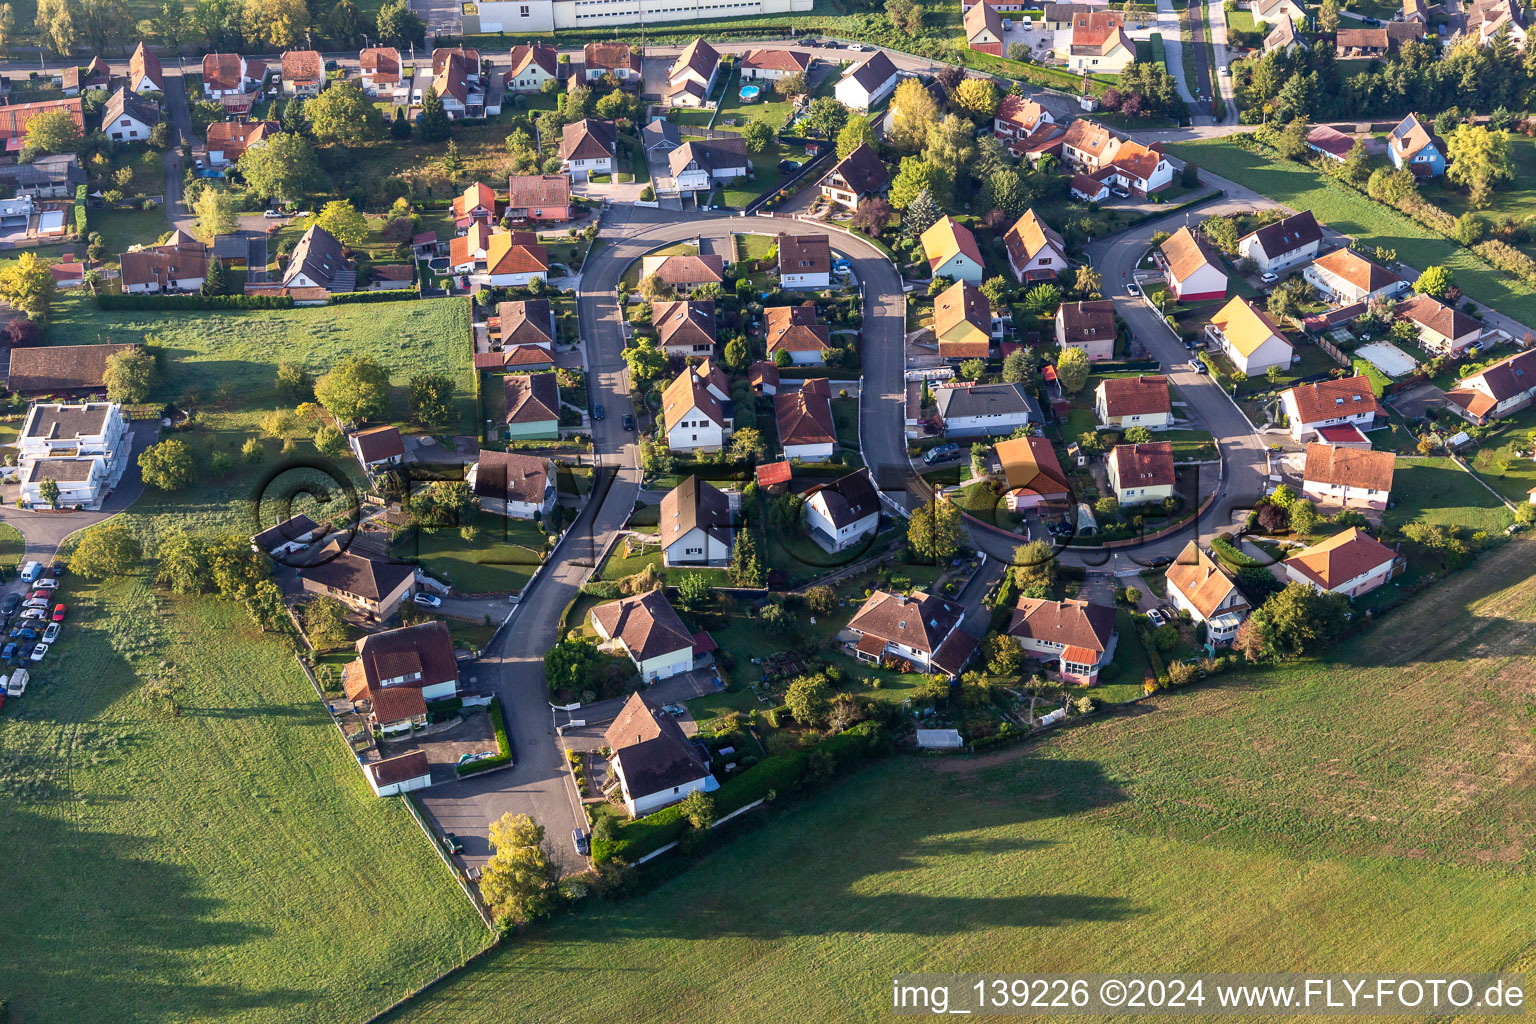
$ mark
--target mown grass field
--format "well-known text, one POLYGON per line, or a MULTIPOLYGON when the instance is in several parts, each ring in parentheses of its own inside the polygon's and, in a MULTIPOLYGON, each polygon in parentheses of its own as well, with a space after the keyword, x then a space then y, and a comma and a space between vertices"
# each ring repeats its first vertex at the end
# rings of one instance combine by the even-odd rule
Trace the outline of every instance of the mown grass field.
POLYGON ((519 592, 541 564, 540 552, 544 549, 545 533, 532 522, 481 512, 476 515, 472 524, 476 531, 472 540, 465 540, 458 527, 406 531, 394 549, 396 557, 416 562, 428 571, 450 583, 462 594, 519 592))
POLYGON ((1171 144, 1169 151, 1183 160, 1191 160, 1210 172, 1239 183, 1296 210, 1311 210, 1318 220, 1365 243, 1396 249, 1398 259, 1420 270, 1433 263, 1448 267, 1467 296, 1525 323, 1536 322, 1536 289, 1485 265, 1469 251, 1431 232, 1393 209, 1343 187, 1329 183, 1308 167, 1250 152, 1226 140, 1171 144))
POLYGON ((375 799, 282 640, 257 633, 245 610, 227 602, 159 597, 138 579, 89 588, 71 576, 65 589, 72 612, 59 644, 21 699, 8 701, 0 725, 0 832, 7 854, 7 898, 0 902, 0 928, 8 938, 5 995, 14 1022, 357 1021, 485 946, 488 936, 425 838, 398 802, 375 799), (141 696, 147 683, 158 676, 181 683, 179 718, 141 696))
POLYGON ((899 971, 1261 970, 1430 970, 1452 961, 1469 969, 1521 969, 1532 964, 1532 756, 1536 754, 1536 658, 1528 643, 1536 618, 1530 542, 1517 542, 1453 578, 1323 663, 1232 675, 1020 749, 952 762, 903 759, 883 763, 753 831, 643 897, 594 909, 503 950, 393 1018, 398 1021, 571 1019, 864 1021, 886 1019, 891 975, 899 971))
MULTIPOLYGON (((1393 481, 1393 507, 1384 513, 1382 525, 1395 534, 1411 522, 1423 521, 1436 526, 1461 527, 1473 531, 1500 532, 1513 522, 1513 514, 1493 495, 1447 457, 1414 458, 1396 460, 1393 481)), ((1502 480, 1485 474, 1484 478, 1498 488, 1502 480)), ((1476 458, 1480 459, 1484 456, 1481 450, 1476 458)))

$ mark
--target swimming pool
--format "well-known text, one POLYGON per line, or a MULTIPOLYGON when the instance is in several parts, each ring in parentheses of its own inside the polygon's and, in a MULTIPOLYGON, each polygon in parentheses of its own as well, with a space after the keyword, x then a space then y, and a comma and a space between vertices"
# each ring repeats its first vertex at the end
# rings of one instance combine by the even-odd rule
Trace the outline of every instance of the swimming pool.
POLYGON ((757 100, 760 94, 760 87, 756 85, 745 85, 740 88, 739 93, 740 99, 745 102, 752 102, 757 100))

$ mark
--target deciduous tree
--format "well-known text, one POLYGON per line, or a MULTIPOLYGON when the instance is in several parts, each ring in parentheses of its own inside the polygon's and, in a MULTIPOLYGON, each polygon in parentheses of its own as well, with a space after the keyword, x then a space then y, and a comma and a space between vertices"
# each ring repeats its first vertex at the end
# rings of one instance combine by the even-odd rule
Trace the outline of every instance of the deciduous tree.
POLYGON ((1056 369, 1058 379, 1068 396, 1074 395, 1085 386, 1089 373, 1089 361, 1086 353, 1082 348, 1068 347, 1060 350, 1057 358, 1056 369))
POLYGON ((134 571, 142 557, 142 550, 139 540, 126 526, 114 523, 105 523, 88 530, 82 537, 69 560, 70 570, 87 578, 96 579, 122 578, 134 571))
POLYGON ((349 423, 382 416, 388 411, 390 373, 370 356, 349 356, 342 359, 331 372, 320 378, 315 387, 316 396, 320 403, 340 421, 349 423))
POLYGON ((922 504, 912 512, 908 525, 907 538, 909 547, 916 555, 938 561, 950 558, 958 550, 960 533, 960 513, 952 503, 944 500, 933 500, 922 504))
POLYGON ((47 321, 56 291, 56 287, 47 265, 35 252, 26 251, 14 262, 0 269, 0 297, 15 309, 24 313, 33 321, 47 321))
POLYGON ((864 144, 877 148, 878 140, 872 119, 866 115, 852 115, 838 133, 836 149, 838 159, 842 159, 864 144))
POLYGON ((263 199, 296 199, 314 190, 323 176, 310 143, 297 133, 284 131, 274 136, 261 145, 247 149, 237 162, 238 171, 252 194, 263 199))
POLYGON ((890 107, 891 126, 890 139, 898 149, 914 152, 924 145, 929 125, 938 120, 940 112, 938 102, 925 84, 917 77, 903 79, 894 92, 890 107))
POLYGON ((358 80, 344 79, 332 83, 307 105, 305 109, 315 139, 320 143, 356 146, 381 138, 384 132, 383 118, 378 108, 363 93, 358 80))
POLYGON ((38 153, 65 154, 78 152, 83 143, 83 130, 69 111, 64 109, 55 109, 42 112, 28 119, 24 147, 38 153))
POLYGON ((138 463, 144 483, 164 491, 177 491, 191 484, 195 477, 195 467, 191 452, 183 441, 173 438, 150 446, 140 453, 138 463))
POLYGON ((518 926, 542 919, 552 913, 556 903, 559 873, 544 847, 545 831, 529 815, 508 812, 490 825, 489 838, 494 853, 483 868, 480 882, 481 896, 503 927, 518 926))
POLYGON ((128 404, 138 404, 147 400, 157 381, 158 374, 154 355, 142 347, 134 347, 117 352, 107 360, 103 374, 103 381, 106 387, 108 399, 113 402, 128 404))

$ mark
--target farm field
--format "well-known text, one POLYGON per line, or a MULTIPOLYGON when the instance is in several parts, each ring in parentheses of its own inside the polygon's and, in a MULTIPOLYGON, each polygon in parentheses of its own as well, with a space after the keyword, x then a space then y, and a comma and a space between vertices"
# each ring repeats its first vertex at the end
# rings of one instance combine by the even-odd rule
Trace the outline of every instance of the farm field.
POLYGON ((1467 296, 1523 322, 1536 322, 1536 289, 1483 264, 1467 250, 1439 236, 1392 209, 1345 188, 1328 183, 1310 168, 1248 151, 1225 140, 1170 144, 1169 151, 1181 159, 1195 161, 1201 168, 1241 184, 1296 210, 1311 210, 1318 220, 1367 244, 1395 249, 1399 259, 1418 270, 1435 263, 1450 268, 1467 296))
POLYGON ((90 587, 69 576, 70 618, 54 656, 0 720, 0 834, 9 853, 0 927, 8 937, 6 992, 11 1021, 133 1022, 190 1021, 359 1021, 486 945, 489 937, 428 842, 397 801, 375 799, 304 679, 285 641, 257 632, 246 610, 229 602, 159 596, 140 579, 90 587), (179 716, 144 694, 156 678, 179 683, 179 716))
POLYGON ((1517 970, 1532 965, 1530 787, 1532 681, 1536 664, 1526 639, 1536 619, 1530 541, 1506 546, 1389 617, 1387 625, 1341 647, 1333 660, 1224 676, 1220 683, 1168 696, 1040 743, 964 761, 894 759, 845 780, 838 789, 724 845, 676 878, 631 901, 600 906, 505 948, 391 1018, 396 1021, 561 1019, 883 1020, 892 972, 902 971, 1071 970, 1300 970, 1322 962, 1338 970, 1426 969, 1449 958, 1475 968, 1517 970), (838 850, 805 870, 807 850, 838 850))

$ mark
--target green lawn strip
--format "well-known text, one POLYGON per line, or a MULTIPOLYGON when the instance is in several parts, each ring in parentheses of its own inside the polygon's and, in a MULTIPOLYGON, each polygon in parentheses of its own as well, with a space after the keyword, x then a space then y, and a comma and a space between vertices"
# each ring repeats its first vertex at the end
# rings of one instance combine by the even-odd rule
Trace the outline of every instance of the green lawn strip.
POLYGON ((836 434, 839 444, 857 450, 859 443, 859 400, 853 397, 843 398, 839 397, 832 400, 831 404, 836 427, 836 434))
POLYGON ((511 592, 520 591, 541 563, 540 553, 544 549, 545 533, 533 522, 481 512, 474 519, 476 533, 472 540, 465 540, 458 526, 433 529, 407 530, 395 547, 395 556, 416 562, 433 575, 445 580, 464 594, 511 592))
MULTIPOLYGON (((1536 444, 1536 410, 1527 409, 1508 420, 1510 425, 1504 432, 1484 442, 1470 460, 1473 469, 1479 477, 1510 501, 1518 504, 1528 502, 1532 488, 1536 488, 1536 461, 1531 458, 1532 447, 1536 444)), ((1477 488, 1485 497, 1487 491, 1477 488)))
POLYGON ((10 568, 17 565, 25 548, 25 541, 21 534, 15 527, 5 523, 0 523, 0 567, 10 568))
POLYGON ((107 259, 114 262, 134 244, 152 245, 172 229, 163 208, 158 207, 150 210, 98 209, 89 211, 90 230, 102 233, 104 245, 108 254, 107 259))
POLYGON ((214 599, 162 597, 138 579, 93 586, 71 576, 65 590, 72 613, 56 649, 0 720, 0 759, 5 777, 4 832, 14 838, 0 923, 10 940, 8 999, 16 1019, 97 1022, 237 1019, 256 1023, 363 1019, 484 947, 489 937, 430 844, 397 801, 375 798, 282 638, 258 632, 243 607, 214 599), (142 694, 156 676, 179 682, 179 717, 142 694))
POLYGON ((1209 431, 1194 429, 1155 431, 1152 438, 1156 441, 1170 441, 1173 446, 1175 460, 1179 462, 1208 461, 1217 458, 1217 450, 1213 437, 1209 431))
POLYGON ((1515 280, 1481 262, 1471 252, 1431 232, 1396 211, 1344 187, 1327 182, 1309 168, 1247 151, 1225 140, 1170 144, 1169 150, 1181 159, 1193 160, 1211 173, 1236 181, 1296 210, 1311 210, 1319 221, 1368 245, 1382 245, 1396 250, 1399 259, 1417 269, 1436 264, 1448 267, 1467 296, 1525 323, 1536 322, 1536 288, 1515 280))
MULTIPOLYGON (((1447 457, 1419 458, 1398 458, 1395 467, 1392 490, 1393 507, 1384 513, 1383 524, 1389 533, 1396 533, 1411 522, 1420 521, 1440 526, 1457 526, 1472 531, 1500 532, 1514 520, 1511 512, 1472 477, 1447 457)), ((1536 483, 1536 475, 1521 467, 1519 476, 1504 477, 1484 472, 1480 477, 1499 490, 1511 493, 1511 500, 1525 500, 1528 488, 1536 483)))

